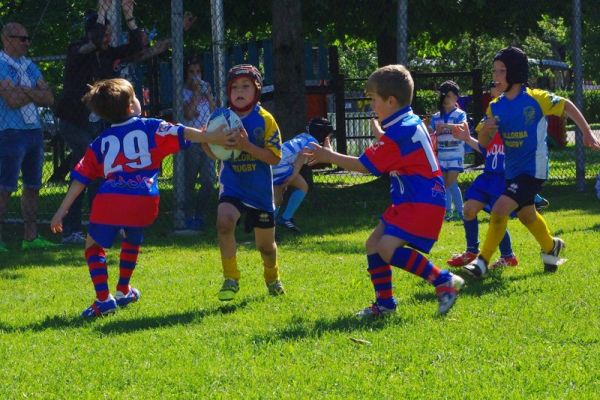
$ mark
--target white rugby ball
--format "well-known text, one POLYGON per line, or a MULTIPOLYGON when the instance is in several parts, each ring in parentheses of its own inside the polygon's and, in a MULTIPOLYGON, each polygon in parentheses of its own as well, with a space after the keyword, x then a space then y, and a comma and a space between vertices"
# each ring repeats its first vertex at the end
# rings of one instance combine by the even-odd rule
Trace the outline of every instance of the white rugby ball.
MULTIPOLYGON (((238 128, 243 128, 243 124, 240 118, 234 112, 227 108, 217 108, 211 115, 207 127, 207 134, 211 134, 222 126, 233 129, 238 128)), ((217 158, 221 160, 229 160, 236 159, 241 154, 241 150, 231 149, 227 149, 222 146, 214 144, 209 144, 210 149, 217 158)))

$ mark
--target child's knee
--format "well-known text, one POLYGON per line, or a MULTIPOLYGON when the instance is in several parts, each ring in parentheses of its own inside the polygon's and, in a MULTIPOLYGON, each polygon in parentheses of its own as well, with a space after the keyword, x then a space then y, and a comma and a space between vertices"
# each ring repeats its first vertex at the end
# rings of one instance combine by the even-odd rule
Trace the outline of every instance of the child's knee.
POLYGON ((219 234, 225 234, 233 232, 235 228, 237 221, 232 215, 224 214, 226 215, 218 215, 216 223, 216 228, 219 234))
POLYGON ((377 252, 378 239, 371 237, 369 237, 365 243, 365 246, 367 254, 372 254, 377 252))
POLYGON ((466 202, 463 207, 464 219, 469 221, 475 219, 480 209, 471 203, 470 202, 466 202))
POLYGON ((275 242, 273 241, 274 242, 264 243, 259 243, 258 242, 257 247, 260 253, 266 256, 271 256, 277 253, 277 246, 275 242))

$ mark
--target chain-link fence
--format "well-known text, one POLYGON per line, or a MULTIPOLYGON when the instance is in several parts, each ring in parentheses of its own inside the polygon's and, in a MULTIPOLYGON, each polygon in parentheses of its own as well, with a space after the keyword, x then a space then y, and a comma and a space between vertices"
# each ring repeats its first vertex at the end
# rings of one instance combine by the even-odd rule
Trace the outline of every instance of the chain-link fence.
MULTIPOLYGON (((143 30, 137 25, 133 1, 99 0, 97 10, 87 12, 81 27, 84 37, 72 40, 62 55, 28 54, 31 33, 22 25, 4 22, 2 29, 3 55, 0 61, 0 152, 3 158, 0 174, 0 220, 4 221, 5 237, 9 238, 24 225, 26 237, 34 236, 36 219, 47 224, 63 199, 68 187, 68 174, 90 143, 106 125, 84 107, 80 100, 88 85, 99 79, 120 76, 132 82, 142 106, 142 116, 162 118, 198 127, 205 124, 211 109, 225 104, 225 76, 227 67, 247 57, 259 59, 266 78, 271 75, 272 49, 268 41, 264 41, 258 53, 256 44, 235 47, 230 53, 225 37, 225 17, 221 0, 210 0, 212 46, 203 54, 191 48, 184 57, 184 32, 190 21, 184 10, 182 0, 171 0, 171 37, 156 37, 154 30, 143 30)), ((192 146, 188 151, 164 160, 158 180, 161 196, 161 213, 151 232, 194 231, 202 224, 213 224, 217 198, 217 165, 208 159, 198 146, 192 146)), ((329 75, 326 80, 315 75, 312 79, 319 90, 311 94, 323 104, 318 110, 330 119, 337 131, 341 108, 343 114, 344 148, 348 154, 360 155, 373 141, 369 120, 372 114, 363 93, 364 79, 345 81, 343 99, 335 97, 330 86, 337 77, 329 75)), ((600 155, 586 150, 577 154, 574 133, 567 132, 565 146, 550 149, 550 186, 576 188, 575 158, 584 157, 586 187, 591 188, 594 177, 600 172, 600 155)), ((309 198, 323 206, 357 202, 348 188, 374 182, 374 177, 345 172, 329 167, 314 170, 314 187, 309 198)), ((65 223, 66 236, 84 231, 90 208, 88 198, 84 196, 73 207, 65 223)), ((440 83, 438 79, 429 77, 418 80, 415 107, 424 120, 430 115, 431 92, 440 83)), ((470 167, 458 177, 460 185, 467 186, 480 171, 471 153, 465 161, 470 167)), ((306 59, 310 69, 323 69, 323 52, 319 53, 308 43, 306 59)), ((473 92, 473 79, 464 76, 455 78, 468 94, 473 92)), ((378 197, 387 198, 384 188, 378 197)), ((332 146, 339 148, 335 138, 332 146)))

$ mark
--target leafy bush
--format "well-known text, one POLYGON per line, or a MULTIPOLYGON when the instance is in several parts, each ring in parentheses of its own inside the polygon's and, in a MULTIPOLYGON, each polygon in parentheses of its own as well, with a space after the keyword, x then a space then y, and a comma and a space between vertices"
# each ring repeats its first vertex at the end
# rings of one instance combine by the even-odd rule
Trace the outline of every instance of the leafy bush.
POLYGON ((433 113, 437 111, 438 92, 433 90, 418 90, 413 101, 413 108, 415 113, 419 115, 428 115, 433 113))
MULTIPOLYGON (((600 122, 600 90, 588 90, 583 92, 584 96, 584 106, 583 113, 589 123, 596 123, 600 122)), ((574 92, 571 90, 557 90, 556 94, 569 99, 574 100, 574 92)))

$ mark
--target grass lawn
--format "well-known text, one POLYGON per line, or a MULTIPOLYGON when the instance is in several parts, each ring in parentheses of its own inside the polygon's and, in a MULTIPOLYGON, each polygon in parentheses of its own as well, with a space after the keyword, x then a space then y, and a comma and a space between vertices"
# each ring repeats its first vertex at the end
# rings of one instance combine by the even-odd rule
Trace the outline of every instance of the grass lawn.
MULTIPOLYGON (((223 304, 215 298, 221 283, 220 262, 214 229, 195 237, 153 236, 144 246, 132 283, 142 291, 141 300, 112 316, 90 322, 81 321, 78 314, 93 301, 93 292, 80 248, 64 248, 59 251, 23 253, 15 249, 0 259, 0 399, 128 398, 244 398, 436 399, 441 398, 498 399, 549 398, 592 399, 600 394, 600 321, 598 263, 600 256, 600 204, 590 191, 579 193, 559 187, 544 193, 552 203, 544 214, 552 230, 566 241, 568 262, 555 274, 543 274, 538 245, 516 220, 509 224, 520 267, 496 272, 482 282, 469 281, 449 315, 439 318, 433 288, 404 271, 394 270, 394 284, 399 303, 398 313, 382 320, 360 322, 352 314, 369 304, 373 295, 365 264, 364 242, 388 201, 386 182, 374 181, 341 189, 319 186, 319 192, 309 197, 296 218, 304 234, 297 236, 278 231, 281 267, 287 295, 277 298, 268 296, 262 278, 261 260, 251 236, 240 233, 238 259, 242 272, 241 289, 233 303, 223 304)), ((464 250, 464 233, 459 222, 446 223, 430 258, 441 266, 452 253, 464 250)), ((111 288, 117 275, 118 249, 111 249, 108 256, 111 288)), ((486 232, 487 220, 480 231, 486 232)))

